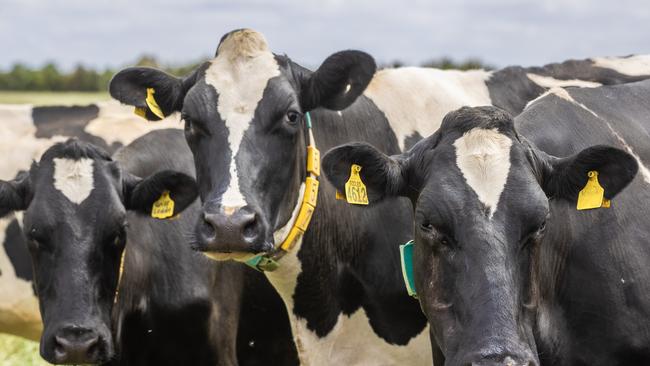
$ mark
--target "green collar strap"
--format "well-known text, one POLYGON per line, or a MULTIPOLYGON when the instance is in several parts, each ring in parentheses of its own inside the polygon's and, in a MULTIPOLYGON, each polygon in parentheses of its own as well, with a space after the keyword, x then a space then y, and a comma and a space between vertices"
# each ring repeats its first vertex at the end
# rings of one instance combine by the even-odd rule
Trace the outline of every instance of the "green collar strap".
POLYGON ((293 220, 292 226, 282 243, 273 250, 269 252, 260 254, 253 257, 244 263, 259 271, 275 271, 279 266, 278 261, 291 250, 307 230, 317 204, 317 199, 319 187, 318 177, 320 174, 320 155, 319 151, 316 147, 312 131, 312 124, 309 112, 306 113, 306 126, 308 130, 307 155, 306 169, 307 173, 304 190, 299 198, 297 205, 299 206, 296 217, 293 220))
POLYGON ((417 292, 415 286, 413 272, 413 257, 414 241, 410 239, 410 241, 400 246, 400 252, 402 273, 406 289, 409 295, 417 299, 417 292))

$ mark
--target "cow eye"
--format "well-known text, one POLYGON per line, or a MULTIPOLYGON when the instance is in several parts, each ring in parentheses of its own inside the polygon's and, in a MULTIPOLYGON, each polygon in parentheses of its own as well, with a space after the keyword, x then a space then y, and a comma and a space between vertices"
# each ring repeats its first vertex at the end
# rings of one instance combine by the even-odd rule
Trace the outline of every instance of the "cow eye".
POLYGON ((422 223, 420 226, 421 230, 425 232, 429 233, 433 232, 434 228, 432 224, 430 223, 422 223))
POLYGON ((114 245, 119 247, 123 245, 125 241, 126 237, 126 232, 127 224, 123 224, 113 235, 113 241, 114 245))
POLYGON ((290 125, 295 125, 299 123, 301 119, 301 115, 299 112, 292 110, 291 110, 287 112, 286 119, 287 123, 292 124, 290 125))
POLYGON ((49 246, 47 245, 47 241, 44 237, 41 231, 36 228, 31 228, 27 235, 30 248, 37 250, 48 250, 49 246))

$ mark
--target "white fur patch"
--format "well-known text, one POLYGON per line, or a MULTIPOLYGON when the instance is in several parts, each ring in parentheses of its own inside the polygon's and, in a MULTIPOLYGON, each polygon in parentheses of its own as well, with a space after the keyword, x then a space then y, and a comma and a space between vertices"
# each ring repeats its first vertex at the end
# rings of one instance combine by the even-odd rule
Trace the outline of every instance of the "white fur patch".
POLYGON ((560 87, 567 87, 571 86, 591 88, 601 86, 602 84, 595 82, 588 81, 575 79, 567 80, 562 80, 556 79, 552 77, 544 76, 531 73, 526 73, 527 77, 532 81, 540 86, 547 88, 560 87))
POLYGON ((94 187, 93 174, 93 160, 88 158, 84 158, 77 160, 62 158, 54 158, 54 187, 60 191, 67 199, 74 203, 79 204, 83 202, 90 194, 94 187))
POLYGON ((453 143, 456 149, 456 163, 468 184, 477 195, 479 199, 490 211, 490 218, 495 213, 500 197, 506 183, 510 166, 510 151, 512 140, 495 129, 486 129, 474 128, 464 134, 453 143))
POLYGON ((378 72, 364 92, 386 116, 393 130, 397 137, 400 148, 404 149, 405 139, 417 132, 422 136, 429 136, 438 129, 444 116, 449 112, 464 106, 478 106, 493 105, 486 82, 491 77, 492 73, 482 70, 463 71, 449 70, 441 70, 429 68, 405 67, 396 69, 385 69, 378 72))
POLYGON ((206 71, 205 79, 206 83, 214 87, 218 95, 218 111, 228 130, 228 141, 232 155, 230 167, 230 179, 228 187, 222 198, 221 205, 237 208, 247 204, 240 190, 238 179, 238 170, 235 159, 244 135, 253 119, 256 108, 270 79, 281 74, 279 67, 268 47, 264 38, 261 34, 251 30, 242 30, 229 35, 219 46, 217 57, 211 61, 211 65, 206 71))
MULTIPOLYGON (((38 341, 41 334, 42 324, 39 309, 38 300, 32 289, 32 283, 16 276, 15 270, 5 250, 4 246, 0 246, 0 270, 2 273, 0 276, 0 332, 23 336, 32 340, 38 341)), ((7 217, 0 219, 0 243, 4 243, 7 228, 13 219, 14 215, 8 215, 7 217)))
POLYGON ((297 255, 302 244, 301 238, 293 249, 282 258, 281 265, 275 272, 264 272, 270 282, 282 298, 287 308, 294 338, 302 365, 432 365, 432 357, 428 326, 424 328, 422 332, 410 340, 409 344, 402 346, 389 344, 375 333, 370 324, 365 310, 359 309, 350 316, 340 314, 334 327, 325 337, 320 337, 308 328, 306 319, 296 316, 294 312, 294 295, 298 277, 302 270, 302 265, 297 255))
POLYGON ((633 76, 650 75, 650 55, 638 55, 624 58, 618 57, 605 57, 592 59, 594 62, 594 66, 611 69, 626 75, 633 76))
POLYGON ((115 143, 119 143, 125 146, 129 144, 137 138, 151 131, 155 130, 172 128, 177 129, 184 128, 180 121, 180 117, 178 113, 173 114, 160 121, 154 122, 149 122, 134 114, 133 107, 129 106, 123 105, 116 101, 95 103, 99 109, 98 116, 92 120, 85 126, 84 131, 92 135, 100 137, 105 140, 108 145, 115 143))

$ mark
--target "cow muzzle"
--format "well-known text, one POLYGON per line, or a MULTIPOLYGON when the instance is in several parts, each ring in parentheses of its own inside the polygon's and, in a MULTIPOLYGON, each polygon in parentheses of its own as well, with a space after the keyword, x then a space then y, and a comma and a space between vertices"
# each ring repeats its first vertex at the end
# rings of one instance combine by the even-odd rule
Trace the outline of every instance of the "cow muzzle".
POLYGON ((267 239, 267 235, 268 231, 267 226, 257 210, 250 206, 245 206, 238 208, 229 208, 219 207, 213 210, 204 210, 199 227, 195 249, 205 252, 228 253, 249 253, 254 254, 267 251, 273 249, 273 243, 267 239))
POLYGON ((41 354, 43 358, 52 363, 57 364, 99 364, 108 361, 113 355, 112 341, 107 328, 104 332, 95 330, 91 327, 75 326, 63 326, 56 331, 47 339, 42 342, 41 354))

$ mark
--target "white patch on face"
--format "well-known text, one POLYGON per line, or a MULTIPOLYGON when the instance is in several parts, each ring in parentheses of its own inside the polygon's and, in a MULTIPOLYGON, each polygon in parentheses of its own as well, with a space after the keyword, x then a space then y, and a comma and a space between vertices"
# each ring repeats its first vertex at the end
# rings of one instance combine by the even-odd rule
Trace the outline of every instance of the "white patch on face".
POLYGON ((54 187, 60 191, 67 199, 76 204, 82 203, 90 194, 94 187, 93 176, 93 160, 88 158, 77 160, 62 158, 54 158, 54 187))
POLYGON ((386 116, 397 138, 400 148, 404 150, 405 139, 417 132, 422 136, 429 136, 438 129, 444 116, 449 112, 464 106, 480 106, 493 105, 486 82, 493 73, 482 70, 463 71, 449 70, 441 70, 429 68, 406 67, 395 69, 386 69, 378 71, 363 94, 369 97, 386 116))
POLYGON ((590 113, 599 120, 603 122, 605 125, 624 148, 637 162, 641 173, 645 182, 650 184, 650 170, 644 163, 641 158, 627 142, 613 127, 608 121, 601 117, 585 105, 576 101, 566 89, 557 88, 550 91, 553 94, 561 98, 566 100, 590 113))
POLYGON ((561 80, 546 76, 539 75, 531 73, 526 73, 527 77, 532 81, 538 85, 545 88, 562 87, 567 87, 571 86, 591 88, 601 86, 602 84, 596 82, 592 82, 588 81, 575 79, 567 80, 561 80))
MULTIPOLYGON (((32 283, 16 276, 15 270, 5 250, 4 246, 0 246, 0 270, 2 273, 0 276, 0 332, 21 336, 33 340, 38 341, 40 337, 42 329, 42 324, 39 309, 38 300, 32 289, 32 283)), ((13 219, 14 215, 8 215, 7 217, 0 219, 0 243, 4 243, 7 228, 13 219)))
POLYGON ((235 159, 244 135, 253 120, 256 108, 270 79, 280 75, 279 66, 261 34, 250 30, 242 30, 230 35, 220 44, 217 57, 211 61, 211 65, 206 71, 205 79, 206 83, 214 87, 218 95, 218 111, 228 130, 228 141, 232 154, 230 168, 230 179, 228 187, 222 198, 221 204, 228 207, 237 208, 245 206, 246 202, 240 190, 238 179, 238 171, 235 159))
POLYGON ((611 57, 593 58, 594 66, 611 69, 626 75, 633 76, 650 75, 650 55, 639 55, 625 58, 617 57, 611 57))
POLYGON ((477 195, 479 199, 490 211, 490 219, 497 208, 500 197, 506 183, 510 166, 510 152, 512 140, 495 129, 486 129, 474 128, 464 134, 453 143, 456 149, 456 163, 467 183, 477 195))
POLYGON ((183 125, 180 122, 180 118, 178 113, 172 114, 161 121, 153 122, 149 122, 134 114, 133 107, 129 106, 123 105, 116 101, 108 101, 106 102, 95 103, 99 109, 98 116, 92 120, 85 126, 84 131, 92 135, 100 137, 109 145, 115 143, 119 143, 125 146, 129 144, 137 138, 145 134, 154 130, 174 128, 172 129, 182 129, 183 125))

